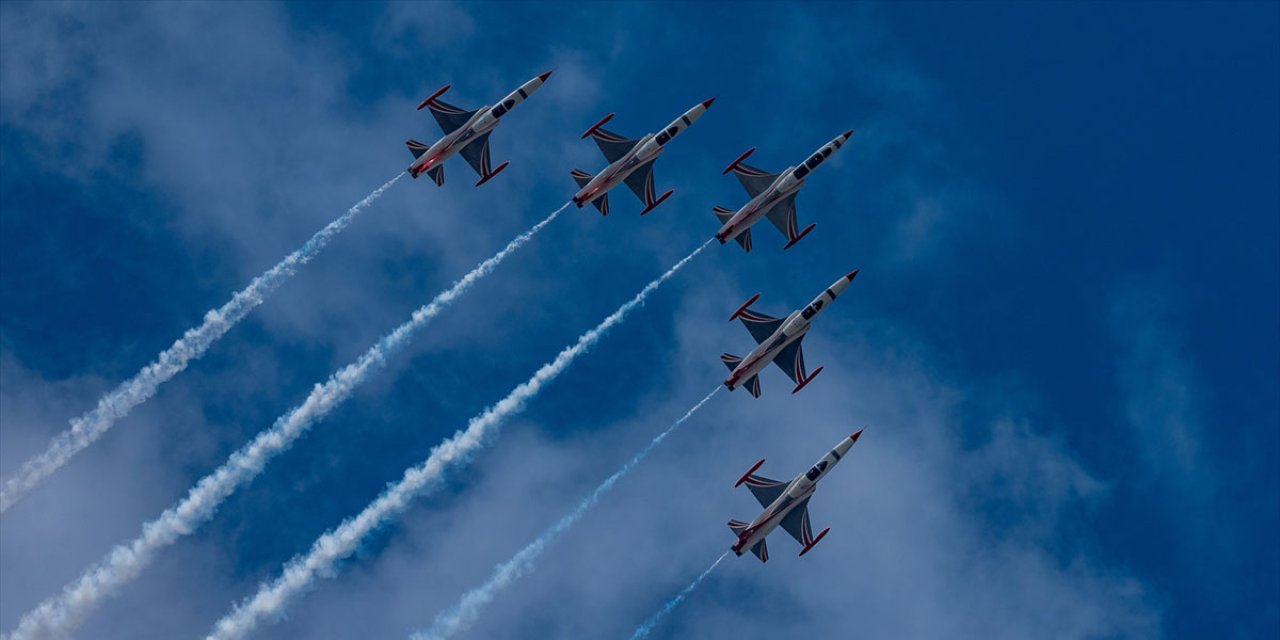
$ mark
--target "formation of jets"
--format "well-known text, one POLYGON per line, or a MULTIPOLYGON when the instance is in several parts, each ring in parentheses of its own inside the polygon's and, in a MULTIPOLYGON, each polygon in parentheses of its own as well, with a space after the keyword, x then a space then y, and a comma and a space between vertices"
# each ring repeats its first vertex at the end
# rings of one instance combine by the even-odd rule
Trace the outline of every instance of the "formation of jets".
MULTIPOLYGON (((692 107, 664 128, 634 140, 603 128, 616 114, 611 112, 586 130, 580 138, 592 138, 609 164, 594 175, 575 169, 570 174, 579 187, 571 201, 580 209, 591 203, 603 216, 609 213, 608 191, 624 183, 644 204, 640 216, 650 212, 672 195, 673 189, 656 196, 653 166, 669 142, 705 114, 716 98, 711 98, 692 107)), ((795 201, 809 174, 847 142, 854 131, 847 131, 822 146, 802 162, 775 174, 743 163, 756 149, 748 149, 725 168, 721 175, 733 172, 751 199, 735 211, 717 206, 712 209, 722 225, 714 235, 722 245, 733 239, 748 253, 752 248, 751 227, 765 217, 786 237, 785 251, 815 229, 815 222, 798 231, 795 201)), ((759 375, 772 361, 794 381, 793 395, 805 387, 822 371, 822 367, 807 373, 801 343, 811 327, 812 320, 842 293, 860 272, 856 269, 836 281, 804 307, 780 319, 748 309, 761 295, 755 294, 729 316, 742 322, 758 345, 746 356, 721 355, 731 374, 722 383, 731 391, 743 386, 754 397, 761 395, 759 375)), ((438 185, 444 185, 444 162, 459 153, 480 177, 476 187, 486 183, 508 166, 508 162, 490 168, 489 136, 507 113, 530 96, 552 75, 550 71, 531 79, 496 104, 467 111, 439 99, 451 86, 446 85, 421 102, 417 109, 429 108, 444 135, 430 147, 411 139, 406 142, 415 159, 406 171, 415 179, 424 172, 438 185)), ((805 555, 828 533, 829 527, 814 537, 809 524, 808 504, 818 482, 844 457, 863 432, 859 431, 841 441, 806 472, 785 483, 754 474, 764 462, 762 458, 741 477, 735 486, 746 484, 765 511, 748 524, 733 519, 727 523, 737 538, 731 549, 738 557, 749 550, 763 562, 769 560, 765 537, 780 526, 802 545, 801 556, 805 555)))

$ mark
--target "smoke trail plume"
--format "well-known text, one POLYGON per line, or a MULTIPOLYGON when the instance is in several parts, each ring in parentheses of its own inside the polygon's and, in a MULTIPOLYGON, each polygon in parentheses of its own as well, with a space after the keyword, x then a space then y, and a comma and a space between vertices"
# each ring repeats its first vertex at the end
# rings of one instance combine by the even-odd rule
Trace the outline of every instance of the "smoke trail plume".
POLYGON ((659 622, 677 606, 686 597, 727 557, 730 552, 726 550, 718 559, 692 582, 668 602, 657 612, 636 629, 630 640, 638 640, 647 636, 659 622))
POLYGON ((0 514, 2 514, 70 460, 74 455, 100 438, 119 419, 127 416, 132 409, 152 397, 160 386, 184 370, 191 361, 200 358, 209 347, 262 302, 301 267, 315 257, 366 208, 405 174, 401 173, 381 186, 314 235, 301 247, 255 279, 220 308, 208 311, 202 324, 185 332, 183 336, 135 375, 101 398, 95 408, 71 421, 71 427, 53 438, 47 449, 25 462, 18 472, 0 487, 0 514))
POLYGON ((686 256, 595 327, 581 336, 575 344, 562 350, 553 361, 542 366, 530 379, 516 387, 505 397, 470 420, 468 426, 434 448, 426 461, 405 471, 402 479, 387 489, 361 512, 320 537, 305 556, 296 557, 285 565, 281 575, 272 583, 263 585, 258 592, 216 623, 209 637, 219 639, 244 637, 255 628, 263 616, 279 616, 292 597, 312 586, 317 576, 333 576, 338 562, 353 553, 365 537, 403 510, 413 498, 429 484, 439 481, 449 466, 467 461, 501 425, 505 419, 521 411, 525 404, 568 367, 577 357, 590 349, 614 326, 622 321, 652 293, 707 247, 712 238, 686 256))
POLYGON ((447 290, 437 295, 431 302, 415 311, 410 319, 385 336, 355 362, 334 373, 323 385, 316 385, 305 401, 285 414, 248 444, 232 454, 225 464, 199 481, 184 499, 144 526, 142 535, 127 545, 118 546, 60 594, 43 602, 23 617, 13 635, 13 639, 66 635, 78 627, 99 602, 138 575, 157 551, 193 531, 211 516, 222 501, 242 485, 258 475, 271 458, 288 448, 309 427, 343 401, 388 357, 407 344, 414 333, 554 219, 567 207, 568 203, 510 242, 503 250, 481 263, 447 290))
POLYGON ((413 640, 432 640, 446 638, 470 627, 477 619, 482 608, 493 600, 498 593, 532 570, 537 559, 549 544, 571 527, 607 493, 619 480, 625 476, 665 439, 695 413, 719 391, 721 387, 717 387, 653 440, 616 472, 603 482, 572 511, 543 532, 540 536, 505 563, 498 566, 487 582, 466 594, 449 610, 438 615, 429 631, 415 634, 413 640))

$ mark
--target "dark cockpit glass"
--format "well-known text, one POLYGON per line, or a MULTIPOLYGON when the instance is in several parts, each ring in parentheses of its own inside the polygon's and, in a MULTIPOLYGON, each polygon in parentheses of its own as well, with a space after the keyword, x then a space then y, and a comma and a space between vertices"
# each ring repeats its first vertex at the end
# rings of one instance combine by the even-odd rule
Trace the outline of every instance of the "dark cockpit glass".
POLYGON ((815 154, 806 162, 806 166, 811 169, 816 168, 822 161, 824 157, 819 154, 815 154))
POLYGON ((507 109, 509 109, 513 107, 515 103, 515 99, 508 99, 503 102, 502 106, 506 108, 507 109))
POLYGON ((802 165, 796 169, 793 174, 796 179, 804 179, 809 172, 809 168, 803 165, 802 165))
POLYGON ((508 111, 508 107, 504 104, 500 104, 492 109, 492 113, 495 118, 500 118, 508 111))
POLYGON ((825 158, 830 156, 832 152, 832 147, 828 147, 823 150, 822 155, 825 158))
POLYGON ((821 300, 812 303, 804 308, 801 313, 802 317, 806 320, 809 320, 820 311, 823 306, 821 300))
POLYGON ((665 130, 656 136, 656 140, 659 146, 664 145, 672 138, 665 130))
POLYGON ((809 470, 806 474, 807 479, 811 481, 815 481, 821 474, 821 470, 816 465, 809 470))

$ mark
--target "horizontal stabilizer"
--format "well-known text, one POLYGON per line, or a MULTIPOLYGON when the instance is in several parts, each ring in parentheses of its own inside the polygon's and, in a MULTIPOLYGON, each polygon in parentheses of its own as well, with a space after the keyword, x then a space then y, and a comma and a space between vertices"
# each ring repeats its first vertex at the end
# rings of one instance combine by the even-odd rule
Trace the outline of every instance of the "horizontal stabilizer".
POLYGON ((735 520, 730 520, 728 523, 729 528, 732 530, 735 535, 739 534, 749 526, 748 524, 735 520))
POLYGON ((758 398, 760 397, 761 392, 759 380, 757 374, 745 382, 743 386, 750 392, 753 397, 758 398))
POLYGON ((599 210, 601 214, 607 216, 609 212, 609 204, 608 195, 607 193, 592 201, 592 204, 599 210))
POLYGON ((728 353, 724 353, 719 357, 731 371, 735 369, 740 362, 741 364, 741 358, 728 353))
POLYGON ((420 157, 428 150, 427 146, 415 140, 411 139, 406 141, 407 146, 416 160, 420 157))
POLYGON ((762 562, 768 562, 768 552, 766 542, 766 540, 762 540, 750 549, 762 562))
POLYGON ((716 206, 712 208, 716 216, 722 224, 726 223, 731 219, 734 214, 734 212, 720 206, 716 206))
POLYGON ((592 176, 576 169, 571 171, 571 175, 579 187, 585 187, 588 182, 592 179, 592 176))
POLYGON ((444 165, 442 164, 426 171, 427 173, 438 186, 443 186, 444 182, 444 165))

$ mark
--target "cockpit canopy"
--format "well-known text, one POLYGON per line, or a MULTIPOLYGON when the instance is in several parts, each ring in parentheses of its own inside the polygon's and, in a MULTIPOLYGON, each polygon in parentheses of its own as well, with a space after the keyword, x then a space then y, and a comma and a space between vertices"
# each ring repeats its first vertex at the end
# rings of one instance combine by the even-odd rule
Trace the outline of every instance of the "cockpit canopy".
POLYGON ((506 114, 515 104, 515 99, 508 99, 493 108, 492 113, 495 118, 499 118, 506 114))
POLYGON ((821 475, 828 465, 827 461, 823 460, 806 472, 806 478, 810 481, 816 481, 821 475))
POLYGON ((824 304, 822 300, 816 300, 801 311, 801 315, 805 320, 809 320, 821 310, 824 304))
POLYGON ((669 140, 677 135, 680 131, 679 127, 674 125, 659 133, 656 137, 657 143, 660 145, 665 145, 669 140))

